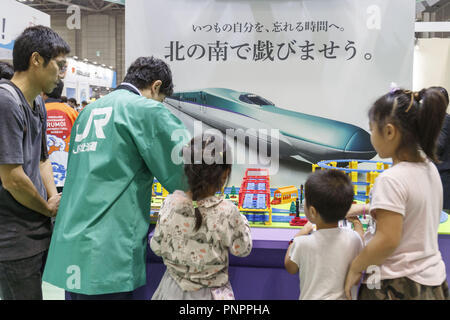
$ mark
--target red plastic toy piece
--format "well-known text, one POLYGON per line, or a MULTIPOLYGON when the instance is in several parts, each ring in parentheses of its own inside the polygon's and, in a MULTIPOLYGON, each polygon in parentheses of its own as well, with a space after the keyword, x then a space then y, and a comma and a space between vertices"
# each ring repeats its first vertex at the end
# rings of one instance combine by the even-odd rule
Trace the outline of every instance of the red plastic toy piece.
POLYGON ((239 208, 243 208, 244 200, 246 195, 249 194, 255 195, 256 194, 266 194, 266 209, 270 211, 270 198, 271 194, 270 189, 270 184, 269 169, 247 169, 239 193, 239 208), (248 190, 247 188, 249 183, 253 183, 256 184, 261 183, 265 183, 266 187, 266 190, 248 190), (256 174, 251 175, 250 172, 255 172, 256 174))
POLYGON ((304 226, 309 222, 308 219, 304 218, 301 218, 297 217, 293 219, 292 219, 290 223, 291 226, 299 226, 303 227, 304 226))
POLYGON ((273 199, 271 203, 271 205, 277 205, 281 204, 281 200, 277 199, 273 199))

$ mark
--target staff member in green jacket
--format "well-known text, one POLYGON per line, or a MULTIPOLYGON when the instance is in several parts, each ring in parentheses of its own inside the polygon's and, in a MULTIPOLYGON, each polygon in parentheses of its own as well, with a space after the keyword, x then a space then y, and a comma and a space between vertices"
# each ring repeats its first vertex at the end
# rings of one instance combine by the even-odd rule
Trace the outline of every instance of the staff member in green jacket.
POLYGON ((66 182, 56 222, 43 280, 68 291, 72 300, 124 300, 133 298, 133 290, 146 284, 146 248, 150 217, 151 187, 155 176, 170 193, 178 189, 186 190, 187 186, 181 161, 179 165, 172 158, 175 149, 187 143, 188 134, 183 124, 161 102, 173 93, 172 75, 167 63, 152 57, 141 57, 131 65, 123 83, 115 91, 91 104, 81 112, 74 125, 71 138, 66 182), (172 141, 172 135, 176 130, 178 141, 172 141))

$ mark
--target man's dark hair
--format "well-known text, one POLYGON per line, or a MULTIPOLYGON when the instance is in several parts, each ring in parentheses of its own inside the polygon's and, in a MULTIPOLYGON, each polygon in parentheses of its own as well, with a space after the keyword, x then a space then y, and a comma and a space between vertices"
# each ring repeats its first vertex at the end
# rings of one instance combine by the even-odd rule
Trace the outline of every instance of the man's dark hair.
POLYGON ((354 189, 350 179, 345 173, 337 170, 328 170, 326 171, 320 171, 312 174, 307 181, 305 187, 305 196, 306 204, 308 208, 312 206, 317 210, 321 218, 327 223, 334 223, 344 219, 350 208, 353 202, 354 196, 354 189))
POLYGON ((160 80, 162 81, 162 86, 159 92, 167 96, 172 96, 174 87, 172 79, 172 74, 169 66, 163 61, 159 59, 152 57, 139 57, 129 68, 127 74, 124 80, 126 82, 132 84, 141 90, 145 89, 152 85, 155 81, 160 80))
MULTIPOLYGON (((61 96, 63 91, 64 85, 63 81, 61 80, 60 80, 55 88, 52 92, 47 94, 48 97, 53 99, 57 99, 61 100, 62 96, 61 96)), ((63 100, 62 102, 64 102, 63 100)))
POLYGON ((77 100, 74 98, 69 98, 68 101, 69 102, 75 105, 77 105, 77 100))
POLYGON ((68 102, 68 98, 65 96, 61 96, 61 98, 60 98, 63 103, 67 103, 68 102))
POLYGON ((62 39, 56 32, 49 28, 44 26, 35 26, 25 29, 24 31, 15 41, 13 52, 13 62, 15 71, 21 72, 29 70, 29 64, 30 58, 35 51, 44 58, 44 66, 47 66, 51 59, 55 58, 62 54, 66 54, 70 53, 70 47, 65 40, 62 39))
POLYGON ((81 105, 83 106, 87 106, 88 104, 88 102, 86 101, 82 101, 81 105))
POLYGON ((0 79, 2 79, 11 80, 14 74, 14 71, 13 66, 8 63, 4 62, 0 62, 0 79))

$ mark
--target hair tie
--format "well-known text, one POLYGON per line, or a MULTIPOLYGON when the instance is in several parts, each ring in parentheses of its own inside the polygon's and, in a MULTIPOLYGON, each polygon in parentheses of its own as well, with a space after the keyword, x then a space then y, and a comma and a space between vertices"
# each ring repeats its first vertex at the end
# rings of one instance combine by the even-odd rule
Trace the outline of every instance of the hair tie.
POLYGON ((414 92, 414 97, 417 102, 420 102, 421 100, 421 96, 420 92, 414 92))
POLYGON ((411 94, 411 101, 406 111, 404 112, 407 113, 410 111, 414 104, 414 102, 416 99, 416 93, 412 91, 404 91, 405 94, 411 94))
POLYGON ((402 89, 398 87, 395 87, 391 89, 390 94, 394 94, 400 91, 402 91, 402 89))

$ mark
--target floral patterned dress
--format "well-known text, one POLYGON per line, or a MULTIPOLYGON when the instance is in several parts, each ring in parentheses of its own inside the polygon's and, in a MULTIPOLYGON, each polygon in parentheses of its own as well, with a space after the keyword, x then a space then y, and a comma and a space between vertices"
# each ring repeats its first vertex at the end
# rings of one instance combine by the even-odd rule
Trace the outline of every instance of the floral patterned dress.
POLYGON ((162 257, 167 269, 166 273, 157 291, 157 298, 172 297, 176 299, 187 298, 185 292, 206 291, 206 296, 211 293, 211 299, 223 299, 228 294, 233 295, 228 276, 229 253, 239 257, 244 257, 249 255, 252 249, 252 242, 251 233, 247 219, 243 216, 232 202, 212 196, 197 202, 198 207, 203 219, 202 225, 198 231, 194 232, 195 222, 195 211, 191 200, 183 191, 178 191, 167 197, 161 208, 155 232, 150 242, 151 248, 155 254, 162 257), (182 297, 164 291, 164 287, 170 288, 165 281, 175 281, 180 291, 184 292, 182 297))

